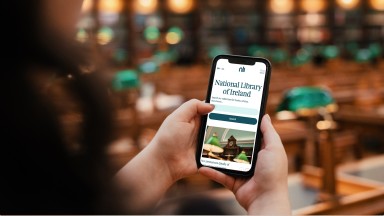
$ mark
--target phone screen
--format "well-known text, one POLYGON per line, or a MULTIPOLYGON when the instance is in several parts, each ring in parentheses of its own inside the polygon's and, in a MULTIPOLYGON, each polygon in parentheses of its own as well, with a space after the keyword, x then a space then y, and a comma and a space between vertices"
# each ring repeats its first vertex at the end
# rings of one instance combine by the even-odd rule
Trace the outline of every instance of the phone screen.
POLYGON ((260 142, 255 141, 260 140, 259 127, 260 119, 264 113, 267 92, 263 92, 268 90, 268 83, 266 79, 269 72, 270 66, 268 61, 248 61, 246 65, 238 62, 233 63, 230 57, 224 57, 214 60, 212 68, 212 73, 210 83, 210 90, 207 96, 207 102, 215 105, 215 109, 206 116, 206 121, 202 123, 204 133, 203 138, 199 141, 202 146, 200 154, 200 165, 239 172, 249 172, 255 162, 254 155, 259 149, 260 142))

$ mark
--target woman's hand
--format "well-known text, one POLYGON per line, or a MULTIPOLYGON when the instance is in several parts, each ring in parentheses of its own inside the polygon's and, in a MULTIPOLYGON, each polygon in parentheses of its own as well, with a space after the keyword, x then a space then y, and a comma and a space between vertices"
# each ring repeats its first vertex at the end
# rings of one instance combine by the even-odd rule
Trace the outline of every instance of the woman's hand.
POLYGON ((214 106, 195 99, 193 99, 183 104, 171 114, 165 120, 151 142, 116 174, 115 181, 121 196, 121 206, 130 213, 149 214, 153 208, 165 193, 171 185, 179 179, 198 172, 195 158, 196 144, 198 131, 199 129, 201 116, 213 110, 214 106))
POLYGON ((239 203, 247 210, 249 214, 291 214, 290 204, 288 196, 287 176, 288 172, 287 157, 283 146, 279 136, 272 125, 269 115, 265 115, 262 120, 261 125, 261 130, 263 134, 263 141, 261 150, 259 151, 254 175, 249 179, 235 178, 222 173, 213 169, 206 167, 199 168, 199 172, 213 180, 222 184, 234 193, 239 203))
POLYGON ((187 102, 182 105, 170 115, 165 120, 161 126, 153 140, 153 146, 156 150, 155 151, 161 156, 164 163, 169 169, 171 176, 174 181, 197 172, 197 167, 195 159, 196 146, 199 127, 200 127, 200 123, 201 115, 205 115, 213 110, 214 106, 195 99, 194 99, 187 102))

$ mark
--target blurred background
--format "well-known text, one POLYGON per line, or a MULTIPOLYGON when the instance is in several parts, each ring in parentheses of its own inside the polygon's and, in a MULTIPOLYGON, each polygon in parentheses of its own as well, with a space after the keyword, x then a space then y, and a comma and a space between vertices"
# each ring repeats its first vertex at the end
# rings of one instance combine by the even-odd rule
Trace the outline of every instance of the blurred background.
MULTIPOLYGON (((103 75, 110 86, 111 95, 118 111, 116 117, 118 128, 115 141, 108 150, 116 171, 147 145, 166 116, 182 103, 192 98, 203 100, 206 94, 212 58, 219 54, 231 54, 264 57, 272 62, 272 74, 267 109, 277 130, 281 137, 289 159, 289 183, 292 209, 299 214, 384 214, 384 109, 384 0, 219 0, 85 0, 76 38, 85 46, 90 48, 106 69, 103 75), (328 97, 328 102, 321 102, 323 97, 328 97)), ((225 207, 228 214, 243 214, 243 210, 233 201, 233 197, 219 185, 197 174, 179 181, 172 188, 158 211, 165 214, 174 213, 178 209, 170 200, 192 194, 200 193, 215 197, 225 207)), ((81 121, 75 112, 66 112, 63 117, 69 132, 81 121)), ((65 104, 65 97, 56 99, 65 104)))

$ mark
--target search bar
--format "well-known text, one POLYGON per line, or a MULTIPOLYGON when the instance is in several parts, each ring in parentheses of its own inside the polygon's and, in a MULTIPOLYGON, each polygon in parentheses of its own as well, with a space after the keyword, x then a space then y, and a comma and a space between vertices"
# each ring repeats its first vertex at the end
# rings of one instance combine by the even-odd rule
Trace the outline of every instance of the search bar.
POLYGON ((259 110, 258 109, 246 108, 233 106, 229 106, 225 105, 215 104, 214 112, 226 112, 240 114, 250 115, 254 115, 255 116, 259 114, 259 110))

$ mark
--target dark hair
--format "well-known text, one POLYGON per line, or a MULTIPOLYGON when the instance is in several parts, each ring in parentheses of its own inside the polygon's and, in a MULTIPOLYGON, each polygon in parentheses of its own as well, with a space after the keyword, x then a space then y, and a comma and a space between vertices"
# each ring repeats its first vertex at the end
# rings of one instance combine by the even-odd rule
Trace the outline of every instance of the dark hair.
POLYGON ((2 52, 6 55, 6 60, 2 63, 0 84, 1 88, 1 124, 0 165, 1 169, 0 186, 0 213, 5 214, 92 214, 99 213, 100 201, 109 177, 107 159, 104 154, 107 146, 111 139, 112 119, 111 108, 107 92, 107 88, 103 88, 96 72, 88 75, 81 72, 80 67, 86 65, 89 60, 83 48, 74 41, 68 39, 42 25, 41 4, 40 0, 13 0, 5 3, 5 16, 7 20, 5 27, 7 33, 4 41, 7 45, 2 48, 2 52), (51 88, 46 88, 49 83, 52 87, 60 83, 63 91, 73 99, 74 108, 82 120, 77 141, 78 151, 72 151, 68 146, 74 143, 69 143, 61 119, 61 113, 69 111, 57 106, 55 100, 62 104, 61 98, 51 98, 51 88), (37 81, 41 74, 35 71, 42 71, 43 77, 48 77, 51 82, 44 81, 43 85, 37 81), (68 73, 72 78, 68 79, 68 73))

